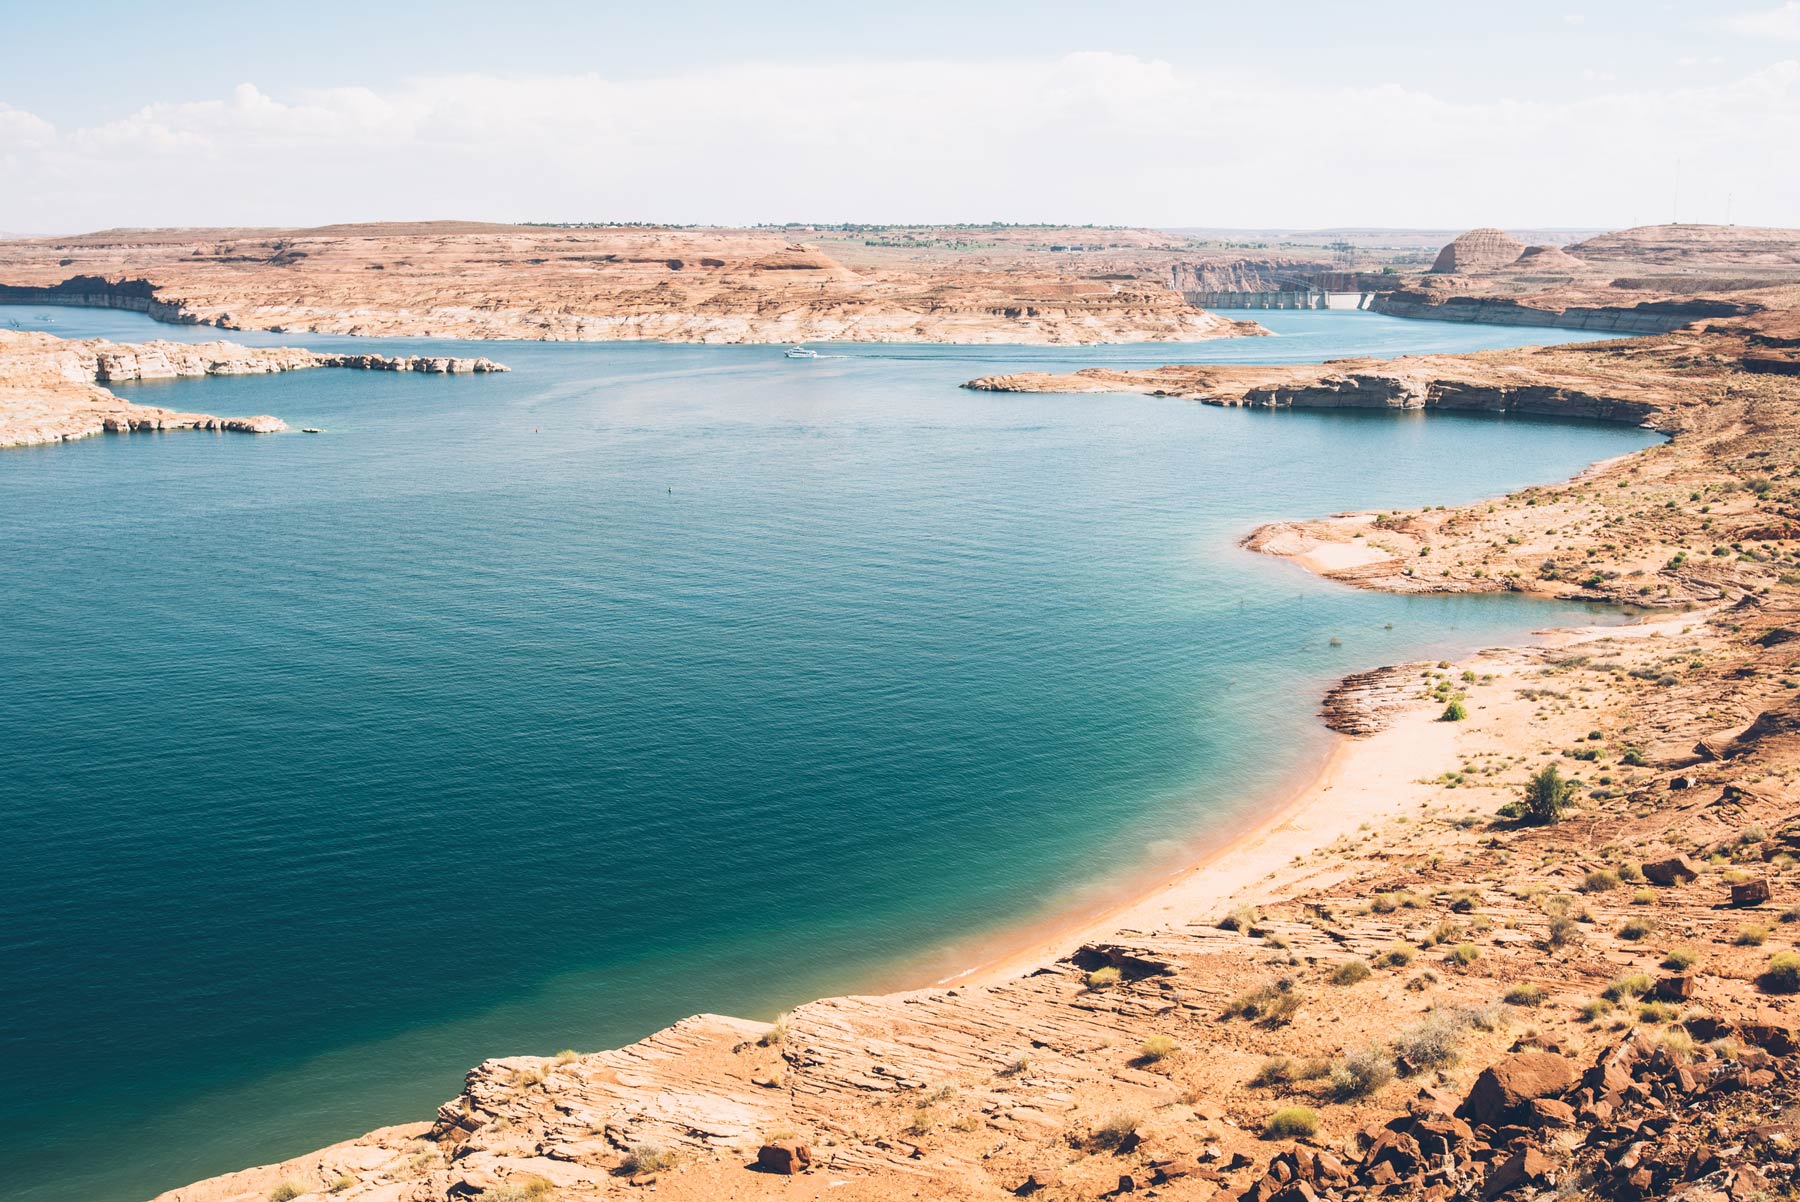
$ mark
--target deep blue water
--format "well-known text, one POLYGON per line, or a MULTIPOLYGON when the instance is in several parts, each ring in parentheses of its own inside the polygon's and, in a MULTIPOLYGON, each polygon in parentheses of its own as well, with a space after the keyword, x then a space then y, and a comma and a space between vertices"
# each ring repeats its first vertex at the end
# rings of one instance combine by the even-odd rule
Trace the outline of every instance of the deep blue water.
MULTIPOLYGON (((798 364, 765 347, 502 343, 462 348, 510 363, 508 375, 453 378, 329 371, 119 387, 135 400, 224 414, 272 413, 326 435, 136 435, 0 453, 0 1044, 17 1088, 0 1092, 0 1152, 11 1200, 109 1202, 287 1155, 386 1123, 424 1118, 484 1056, 616 1045, 697 1009, 764 1015, 825 992, 927 978, 965 962, 982 939, 1180 858, 1305 774, 1326 745, 1315 704, 1329 678, 1400 657, 1456 653, 1592 614, 1517 598, 1390 598, 1334 587, 1234 546, 1257 522, 1353 507, 1457 502, 1560 476, 1652 440, 1638 429, 1464 417, 1228 411, 1165 398, 975 394, 955 386, 988 371, 1181 361, 1283 361, 1516 344, 1548 333, 1325 313, 1266 313, 1281 339, 1086 349, 853 346, 798 364)), ((118 312, 0 309, 68 336, 217 338, 118 312)), ((325 346, 327 337, 233 335, 243 341, 325 346)), ((357 341, 402 352, 440 343, 357 341)))

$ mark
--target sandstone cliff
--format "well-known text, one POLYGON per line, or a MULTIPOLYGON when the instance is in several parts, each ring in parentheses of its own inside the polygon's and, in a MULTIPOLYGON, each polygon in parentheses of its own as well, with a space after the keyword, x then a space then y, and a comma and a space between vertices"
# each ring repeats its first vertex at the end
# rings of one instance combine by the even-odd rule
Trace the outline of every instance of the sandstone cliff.
POLYGON ((835 340, 985 343, 1080 343, 1200 339, 1259 332, 1194 308, 1163 283, 1128 273, 1070 274, 1049 254, 1004 266, 931 258, 852 268, 814 246, 773 231, 543 228, 462 224, 331 227, 307 230, 121 230, 70 238, 0 241, 0 301, 108 305, 136 309, 164 321, 208 323, 230 328, 382 335, 561 340, 651 339, 727 343, 835 340))
POLYGON ((1134 392, 1187 397, 1213 405, 1291 408, 1429 409, 1479 411, 1668 425, 1678 421, 1685 407, 1679 361, 1672 355, 1648 356, 1641 344, 1608 343, 1458 355, 1406 356, 1391 360, 1347 359, 1312 365, 1262 367, 1194 365, 1141 370, 1087 369, 1067 374, 1028 372, 981 377, 964 385, 974 390, 1028 392, 1134 392))
POLYGON ((1792 310, 1791 288, 1800 282, 1800 231, 1740 227, 1671 225, 1642 227, 1600 235, 1562 249, 1524 245, 1499 230, 1478 228, 1445 245, 1430 273, 1397 281, 1401 285, 1376 298, 1372 308, 1387 315, 1428 319, 1598 330, 1629 334, 1665 333, 1700 320, 1741 318, 1792 310))

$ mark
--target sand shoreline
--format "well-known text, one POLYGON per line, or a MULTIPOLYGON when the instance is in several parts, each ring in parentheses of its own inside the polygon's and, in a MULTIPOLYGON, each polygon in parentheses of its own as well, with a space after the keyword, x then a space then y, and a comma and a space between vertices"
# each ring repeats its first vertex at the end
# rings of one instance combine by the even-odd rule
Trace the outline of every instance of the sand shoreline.
POLYGON ((1299 822, 1331 789, 1344 764, 1358 753, 1358 741, 1334 732, 1322 758, 1301 787, 1284 790, 1273 809, 1254 805, 1232 829, 1205 840, 1199 853, 1171 871, 1159 873, 1150 885, 1137 887, 1096 907, 1036 922, 994 941, 1001 949, 960 971, 930 983, 936 987, 991 984, 1062 959, 1082 945, 1157 923, 1158 912, 1180 905, 1190 908, 1209 899, 1221 903, 1240 887, 1237 872, 1211 876, 1229 856, 1254 854, 1271 836, 1299 822))
MULTIPOLYGON (((1206 840, 1198 854, 1176 868, 1107 901, 1025 924, 987 941, 996 949, 967 967, 913 988, 983 986, 1031 973, 1065 959, 1081 947, 1166 927, 1173 918, 1197 921, 1307 880, 1317 884, 1317 869, 1284 871, 1358 829, 1388 821, 1436 788, 1424 779, 1444 762, 1459 726, 1438 721, 1430 706, 1398 715, 1390 727, 1373 735, 1354 737, 1333 731, 1327 750, 1303 785, 1282 790, 1274 807, 1252 806, 1233 829, 1206 840)), ((1705 619, 1711 609, 1644 615, 1612 624, 1533 630, 1529 641, 1476 649, 1455 666, 1481 661, 1488 667, 1527 656, 1535 649, 1604 639, 1653 637, 1705 619)), ((1329 572, 1295 556, 1278 556, 1327 579, 1329 572)))

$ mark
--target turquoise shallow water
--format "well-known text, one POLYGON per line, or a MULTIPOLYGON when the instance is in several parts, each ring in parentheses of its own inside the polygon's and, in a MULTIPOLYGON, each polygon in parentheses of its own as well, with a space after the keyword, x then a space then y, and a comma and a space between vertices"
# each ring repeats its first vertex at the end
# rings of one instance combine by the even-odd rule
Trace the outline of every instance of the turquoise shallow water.
MULTIPOLYGON (((1513 598, 1392 598, 1338 589, 1234 547, 1256 522, 1356 506, 1456 502, 1563 475, 1652 440, 1638 429, 1474 418, 1232 411, 1167 399, 970 394, 955 385, 989 371, 1196 360, 1257 361, 1507 345, 1546 333, 1299 312, 1259 315, 1284 337, 1190 345, 1072 349, 853 346, 802 364, 760 347, 480 344, 512 374, 451 378, 327 371, 122 387, 135 400, 225 414, 274 413, 326 436, 143 435, 0 453, 0 990, 0 1058, 28 1088, 0 1093, 0 1156, 15 1200, 122 1200, 429 1113, 484 1056, 616 1045, 697 1009, 766 1015, 810 996, 948 971, 998 928, 1041 918, 1132 875, 1167 866, 1308 772, 1325 745, 1315 703, 1329 678, 1400 657, 1456 653, 1592 614, 1513 598)), ((106 311, 52 310, 54 333, 122 338, 219 336, 106 311)), ((231 335, 247 341, 325 346, 329 337, 231 335)))

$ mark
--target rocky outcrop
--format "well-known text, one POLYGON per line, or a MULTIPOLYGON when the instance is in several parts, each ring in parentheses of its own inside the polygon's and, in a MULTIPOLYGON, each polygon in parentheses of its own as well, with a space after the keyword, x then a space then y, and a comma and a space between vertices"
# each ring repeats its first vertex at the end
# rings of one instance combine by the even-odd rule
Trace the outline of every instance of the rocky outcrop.
POLYGON ((1462 322, 1603 331, 1629 335, 1642 335, 1672 332, 1698 321, 1747 315, 1758 310, 1754 303, 1704 299, 1643 301, 1633 305, 1551 307, 1550 303, 1537 303, 1509 297, 1444 295, 1420 291, 1401 290, 1375 297, 1370 310, 1391 316, 1462 322))
POLYGON ((1692 270, 1725 267, 1791 271, 1800 270, 1800 229, 1694 224, 1666 224, 1631 228, 1599 235, 1568 247, 1568 254, 1588 263, 1647 265, 1692 270))
POLYGON ((1408 356, 1392 360, 1350 359, 1293 367, 1176 366, 1144 370, 1087 369, 1070 374, 1018 373, 981 377, 964 385, 981 391, 1134 392, 1187 397, 1214 405, 1283 408, 1422 409, 1569 417, 1637 424, 1653 420, 1663 423, 1682 402, 1679 381, 1651 370, 1640 360, 1630 374, 1616 369, 1603 352, 1577 348, 1527 348, 1519 351, 1461 356, 1408 356))
POLYGON ((409 371, 426 374, 487 373, 509 371, 507 367, 484 357, 457 357, 423 356, 396 357, 373 354, 315 354, 312 366, 403 372, 409 371))
POLYGON ((1563 1055, 1522 1050, 1483 1073, 1458 1113, 1469 1122, 1445 1113, 1440 1097, 1423 1089, 1407 1112, 1359 1134, 1360 1156, 1349 1162, 1301 1147, 1274 1156, 1246 1202, 1313 1202, 1370 1195, 1478 1202, 1568 1195, 1578 1182, 1583 1196, 1630 1202, 1651 1198, 1740 1199, 1773 1198, 1796 1177, 1800 1132, 1787 1109, 1800 1099, 1800 1057, 1768 1048, 1787 1044, 1783 1034, 1743 1050, 1695 1045, 1695 1038, 1731 1029, 1734 1046, 1743 1029, 1698 1017, 1684 1034, 1659 1043, 1636 1032, 1602 1051, 1583 1075, 1563 1055))
POLYGON ((1515 262, 1526 249, 1525 244, 1500 229, 1485 227, 1471 230, 1459 236, 1441 249, 1431 269, 1434 274, 1460 274, 1484 271, 1507 266, 1515 262))
POLYGON ((1526 247, 1512 265, 1516 270, 1544 274, 1559 274, 1576 273, 1585 269, 1586 265, 1559 247, 1542 245, 1532 245, 1526 247))
POLYGON ((0 331, 0 447, 67 441, 101 433, 189 429, 267 433, 288 428, 276 417, 224 418, 126 402, 100 384, 192 377, 254 375, 326 367, 429 373, 494 372, 508 369, 486 358, 322 354, 294 348, 251 348, 227 342, 119 344, 97 339, 72 341, 41 334, 0 331))
POLYGON ((347 226, 305 230, 128 230, 75 237, 0 241, 0 298, 135 308, 163 320, 209 323, 228 329, 299 330, 357 335, 600 341, 634 339, 730 343, 781 343, 827 340, 968 343, 1083 343, 1191 340, 1239 335, 1243 328, 1194 307, 1156 277, 1129 272, 1069 274, 1065 257, 1041 255, 998 264, 941 256, 888 258, 854 267, 813 245, 773 230, 576 229, 448 224, 347 226))
MULTIPOLYGON (((1388 729, 1397 715, 1405 711, 1417 698, 1419 673, 1428 665, 1413 663, 1384 667, 1352 674, 1343 678, 1326 693, 1320 713, 1329 729, 1353 736, 1367 736, 1388 729)), ((1248 549, 1261 550, 1257 545, 1248 549)))

